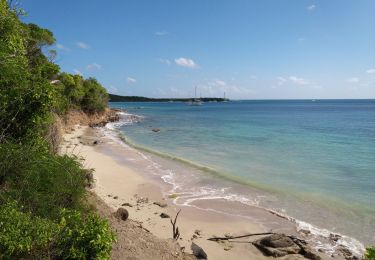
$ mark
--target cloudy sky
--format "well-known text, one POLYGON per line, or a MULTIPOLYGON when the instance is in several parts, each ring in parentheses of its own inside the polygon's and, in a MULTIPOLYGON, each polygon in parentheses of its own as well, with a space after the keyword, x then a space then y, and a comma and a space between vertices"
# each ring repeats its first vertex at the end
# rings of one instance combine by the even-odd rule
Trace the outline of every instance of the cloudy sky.
POLYGON ((57 40, 55 48, 58 52, 57 62, 64 71, 95 77, 112 93, 124 95, 139 95, 153 97, 191 97, 194 93, 194 86, 198 86, 198 91, 203 96, 222 96, 225 91, 228 97, 234 99, 354 98, 375 98, 375 0, 333 0, 329 1, 293 0, 253 0, 131 0, 127 1, 71 0, 61 1, 39 0, 31 1, 23 0, 21 5, 29 14, 23 20, 36 23, 53 31, 57 40))

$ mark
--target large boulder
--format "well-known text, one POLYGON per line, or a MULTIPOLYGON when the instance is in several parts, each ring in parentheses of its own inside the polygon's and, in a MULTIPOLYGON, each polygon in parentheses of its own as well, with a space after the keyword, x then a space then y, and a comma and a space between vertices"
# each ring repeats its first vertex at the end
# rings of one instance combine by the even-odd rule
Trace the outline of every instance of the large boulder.
POLYGON ((128 219, 129 214, 127 210, 124 208, 119 208, 114 214, 114 215, 116 218, 124 221, 128 219))
POLYGON ((300 246, 294 243, 294 241, 289 237, 283 234, 272 234, 272 235, 262 238, 253 242, 254 245, 266 255, 276 257, 282 257, 289 254, 299 254, 301 250, 300 246))

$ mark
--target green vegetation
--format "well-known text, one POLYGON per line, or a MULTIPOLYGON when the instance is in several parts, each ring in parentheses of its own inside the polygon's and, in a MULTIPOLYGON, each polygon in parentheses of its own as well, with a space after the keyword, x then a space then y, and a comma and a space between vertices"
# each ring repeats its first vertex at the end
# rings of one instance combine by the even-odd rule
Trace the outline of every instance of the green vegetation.
POLYGON ((33 24, 24 24, 19 17, 24 11, 11 7, 7 0, 0 0, 0 231, 0 259, 10 259, 30 258, 35 259, 81 259, 108 258, 115 238, 106 221, 101 219, 96 213, 91 211, 86 201, 87 170, 83 169, 77 158, 51 153, 50 144, 45 137, 51 127, 56 114, 62 116, 71 109, 82 110, 87 113, 95 113, 103 111, 107 107, 108 94, 95 78, 85 79, 81 76, 60 72, 60 67, 52 62, 57 52, 51 48, 55 42, 52 32, 33 24))
MULTIPOLYGON (((109 94, 109 101, 112 102, 188 102, 192 101, 192 98, 150 98, 138 96, 123 96, 111 94, 109 94)), ((230 99, 218 98, 201 98, 199 99, 203 102, 220 102, 227 101, 230 99)))
POLYGON ((365 258, 363 259, 368 260, 375 260, 375 247, 370 247, 366 249, 365 258))

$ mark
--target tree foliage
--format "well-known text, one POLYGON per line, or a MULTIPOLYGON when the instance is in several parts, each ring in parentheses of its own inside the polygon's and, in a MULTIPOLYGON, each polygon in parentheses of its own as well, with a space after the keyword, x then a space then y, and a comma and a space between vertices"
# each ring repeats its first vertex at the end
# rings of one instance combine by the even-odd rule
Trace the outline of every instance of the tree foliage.
POLYGON ((15 10, 9 7, 6 0, 0 0, 0 131, 0 142, 7 138, 11 138, 20 141, 42 133, 45 129, 48 117, 52 111, 62 114, 71 108, 84 110, 91 113, 101 111, 106 107, 108 98, 106 91, 95 79, 91 78, 86 80, 79 76, 60 72, 59 66, 52 62, 52 58, 57 52, 51 48, 55 42, 52 32, 35 24, 25 24, 20 21, 15 10))
POLYGON ((80 109, 90 113, 94 113, 103 110, 107 104, 107 92, 96 79, 85 79, 81 76, 60 72, 59 66, 52 62, 57 52, 52 48, 56 40, 52 32, 35 24, 25 24, 18 18, 22 12, 15 6, 10 7, 8 1, 0 0, 0 259, 59 259, 63 258, 104 259, 108 258, 114 238, 106 222, 90 211, 85 202, 86 171, 77 158, 49 153, 49 145, 44 137, 51 122, 53 112, 62 115, 70 109, 80 109))

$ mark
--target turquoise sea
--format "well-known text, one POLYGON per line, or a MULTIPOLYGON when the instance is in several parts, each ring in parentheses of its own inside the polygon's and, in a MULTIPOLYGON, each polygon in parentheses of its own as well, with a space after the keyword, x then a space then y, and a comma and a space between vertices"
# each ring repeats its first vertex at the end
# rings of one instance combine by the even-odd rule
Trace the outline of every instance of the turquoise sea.
POLYGON ((375 244, 375 100, 259 100, 255 101, 234 101, 222 103, 205 103, 200 106, 190 106, 184 103, 110 103, 110 107, 126 109, 127 113, 140 116, 142 120, 135 122, 129 121, 124 115, 124 124, 116 124, 115 128, 125 136, 127 142, 152 154, 160 162, 173 161, 170 166, 174 173, 166 181, 176 183, 175 192, 190 194, 183 203, 188 203, 206 196, 225 198, 274 210, 307 224, 355 238, 366 245, 375 244), (185 177, 189 170, 196 172, 194 177, 185 177), (158 128, 161 132, 152 132, 153 128, 158 128))

